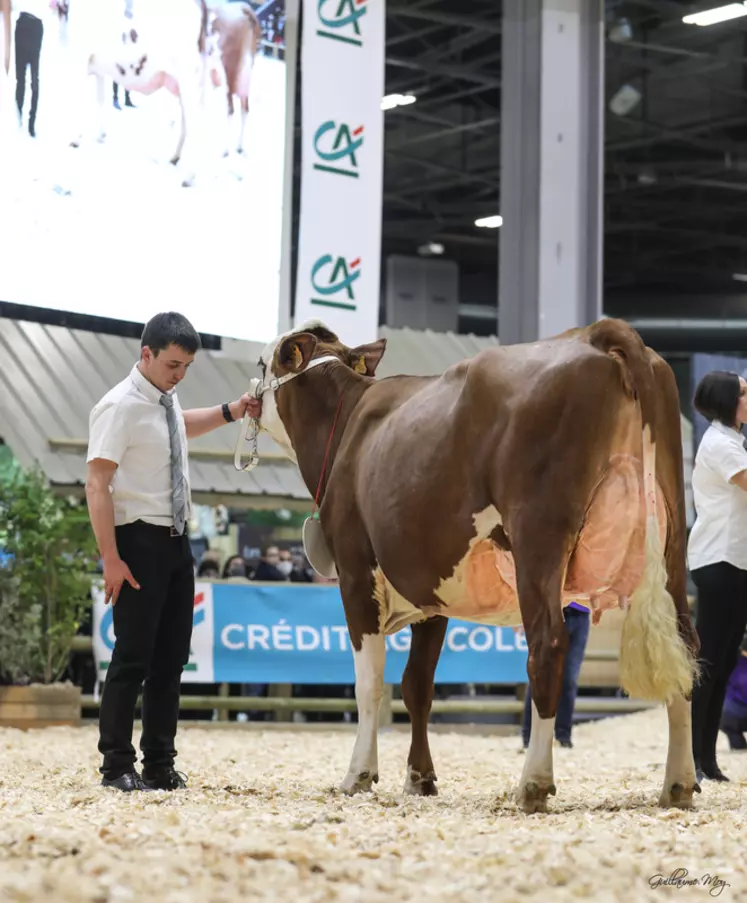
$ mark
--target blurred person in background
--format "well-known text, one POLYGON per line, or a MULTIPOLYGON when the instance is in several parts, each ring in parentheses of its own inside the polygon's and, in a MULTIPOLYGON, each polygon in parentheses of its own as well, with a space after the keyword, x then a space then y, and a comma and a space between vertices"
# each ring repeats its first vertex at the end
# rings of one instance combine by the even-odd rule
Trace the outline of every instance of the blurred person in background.
POLYGON ((252 579, 256 581, 262 581, 273 582, 284 581, 287 579, 279 568, 280 560, 280 551, 278 545, 269 545, 263 549, 261 557, 253 575, 252 579))
POLYGON ((747 383, 734 372, 712 371, 704 376, 696 388, 693 406, 710 424, 701 441, 694 462, 692 486, 696 518, 688 542, 688 563, 697 591, 696 629, 700 640, 700 674, 692 694, 692 743, 698 781, 705 777, 718 781, 728 781, 717 764, 716 745, 729 676, 735 667, 747 624, 747 452, 741 430, 747 419, 747 383))
POLYGON ((747 730, 747 634, 745 634, 737 663, 729 678, 721 720, 720 728, 727 736, 731 750, 747 750, 747 741, 744 735, 747 730))
POLYGON ((290 549, 279 549, 279 561, 277 567, 286 580, 290 579, 293 569, 293 561, 290 549))
POLYGON ((293 567, 290 576, 290 581, 296 583, 312 583, 314 579, 313 576, 313 570, 304 553, 299 550, 292 554, 293 567))
POLYGON ((247 564, 245 560, 242 556, 237 554, 229 557, 225 563, 222 574, 222 579, 227 580, 249 580, 249 572, 247 564))
POLYGON ((40 60, 44 31, 44 20, 50 13, 51 8, 50 0, 12 0, 11 8, 18 13, 15 28, 15 61, 16 91, 15 96, 19 119, 22 125, 25 100, 27 69, 30 70, 31 88, 31 96, 28 123, 28 131, 31 138, 36 137, 36 121, 39 97, 39 82, 40 60))
POLYGON ((202 579, 209 580, 219 579, 220 575, 218 564, 213 558, 208 558, 201 561, 197 569, 197 577, 202 579))

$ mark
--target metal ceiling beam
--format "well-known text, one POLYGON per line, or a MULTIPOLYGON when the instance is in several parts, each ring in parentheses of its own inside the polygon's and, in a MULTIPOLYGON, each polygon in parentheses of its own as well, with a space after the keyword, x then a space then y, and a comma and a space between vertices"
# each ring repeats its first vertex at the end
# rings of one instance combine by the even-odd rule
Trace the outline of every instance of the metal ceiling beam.
POLYGON ((439 76, 444 76, 450 78, 457 78, 490 87, 499 88, 501 84, 500 77, 478 72, 468 66, 420 60, 416 59, 412 60, 386 56, 386 64, 394 67, 403 68, 415 71, 424 71, 439 76))
MULTIPOLYGON (((496 116, 488 119, 457 125, 453 125, 442 129, 399 141, 395 144, 390 146, 391 150, 396 151, 405 146, 410 146, 417 144, 431 142, 450 136, 467 132, 479 131, 492 128, 500 123, 500 117, 496 116)), ((498 131, 496 134, 496 141, 499 137, 498 131)))
POLYGON ((387 16, 407 18, 436 22, 453 27, 463 27, 498 35, 502 34, 502 25, 500 20, 480 18, 473 15, 445 13, 436 10, 411 8, 407 6, 396 5, 389 3, 387 7, 387 16))
POLYGON ((467 182, 472 182, 497 187, 498 183, 497 178, 488 178, 481 174, 473 174, 454 169, 432 161, 401 154, 398 152, 385 149, 385 156, 436 172, 440 172, 449 175, 455 179, 467 182))
MULTIPOLYGON (((706 120, 690 125, 682 126, 676 131, 677 136, 702 134, 747 123, 747 116, 741 115, 720 120, 706 120)), ((661 141, 663 137, 659 134, 655 136, 612 142, 605 147, 606 153, 624 150, 628 150, 646 147, 661 141)), ((715 142, 706 141, 705 144, 721 153, 726 152, 738 153, 739 146, 719 144, 715 142)))
POLYGON ((442 25, 433 25, 414 31, 412 31, 387 39, 386 46, 388 48, 413 40, 418 40, 443 29, 442 25))

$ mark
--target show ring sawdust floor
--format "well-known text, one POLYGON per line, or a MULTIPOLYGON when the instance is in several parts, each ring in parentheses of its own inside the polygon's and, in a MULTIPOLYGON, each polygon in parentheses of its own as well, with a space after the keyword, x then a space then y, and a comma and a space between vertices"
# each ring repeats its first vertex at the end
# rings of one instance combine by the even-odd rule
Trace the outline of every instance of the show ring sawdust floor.
POLYGON ((511 797, 523 765, 518 738, 433 733, 432 744, 441 794, 435 799, 402 798, 408 735, 389 731, 380 736, 380 782, 373 794, 345 799, 333 789, 347 769, 354 737, 351 733, 181 729, 179 767, 191 776, 187 792, 122 795, 99 787, 96 728, 52 729, 27 733, 0 729, 0 901, 167 901, 171 903, 259 900, 308 901, 497 900, 668 900, 747 899, 747 753, 729 753, 721 736, 721 767, 734 780, 725 786, 707 782, 693 812, 661 811, 655 805, 662 784, 667 714, 659 709, 577 727, 574 750, 555 750, 557 794, 547 816, 519 814, 511 797), (668 878, 679 868, 697 885, 651 887, 653 876, 668 878), (704 884, 706 876, 729 885, 704 884))

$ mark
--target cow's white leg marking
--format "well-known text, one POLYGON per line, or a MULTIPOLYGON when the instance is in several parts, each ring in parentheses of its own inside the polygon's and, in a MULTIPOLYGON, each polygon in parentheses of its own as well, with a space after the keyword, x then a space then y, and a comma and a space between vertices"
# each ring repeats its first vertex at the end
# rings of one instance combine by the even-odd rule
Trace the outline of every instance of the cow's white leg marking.
MULTIPOLYGON (((187 125, 184 95, 183 90, 180 90, 179 102, 181 118, 181 126, 180 133, 176 149, 174 154, 170 161, 171 165, 177 165, 181 157, 186 137, 187 125)), ((197 112, 195 108, 195 113, 197 112)))
POLYGON ((354 651, 355 679, 355 689, 359 720, 355 744, 348 772, 341 784, 341 790, 348 795, 371 790, 373 782, 378 782, 378 718, 383 689, 385 657, 385 639, 383 634, 369 635, 363 637, 361 651, 354 651))
POLYGON ((98 141, 103 142, 106 137, 105 112, 105 85, 103 76, 96 74, 96 91, 98 110, 99 128, 98 141))
POLYGON ((517 794, 519 805, 526 813, 547 812, 547 795, 555 795, 555 788, 553 778, 553 759, 552 748, 554 732, 555 717, 544 719, 540 717, 534 701, 531 703, 531 730, 529 747, 517 794))
POLYGON ((701 790, 697 783, 692 748, 691 703, 680 695, 676 695, 667 706, 669 732, 667 761, 663 788, 658 804, 663 807, 688 808, 693 807, 693 793, 701 790))
POLYGON ((244 137, 246 124, 248 113, 244 106, 244 102, 242 101, 239 138, 237 151, 240 155, 244 155, 244 137))

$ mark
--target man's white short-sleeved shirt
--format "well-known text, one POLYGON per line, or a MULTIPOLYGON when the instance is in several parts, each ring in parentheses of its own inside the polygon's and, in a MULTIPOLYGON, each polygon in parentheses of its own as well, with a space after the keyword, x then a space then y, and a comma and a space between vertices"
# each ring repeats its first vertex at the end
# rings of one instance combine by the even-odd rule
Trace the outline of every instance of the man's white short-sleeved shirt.
POLYGON ((747 492, 729 481, 739 472, 747 470, 747 451, 744 447, 744 435, 714 420, 705 433, 697 451, 692 478, 693 499, 696 512, 696 519, 691 531, 688 544, 688 564, 691 570, 724 561, 747 571, 747 492))
MULTIPOLYGON (((89 419, 89 440, 87 462, 97 458, 110 460, 118 465, 111 484, 116 527, 139 520, 159 525, 173 526, 173 513, 170 441, 165 408, 160 402, 161 392, 142 375, 135 365, 128 377, 108 392, 92 409, 89 419)), ((191 495, 189 487, 187 440, 183 414, 176 393, 172 391, 174 413, 177 417, 189 506, 191 511, 191 495)))

